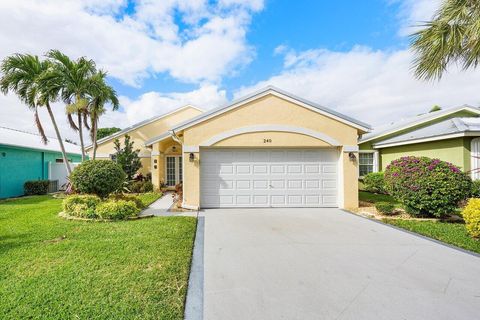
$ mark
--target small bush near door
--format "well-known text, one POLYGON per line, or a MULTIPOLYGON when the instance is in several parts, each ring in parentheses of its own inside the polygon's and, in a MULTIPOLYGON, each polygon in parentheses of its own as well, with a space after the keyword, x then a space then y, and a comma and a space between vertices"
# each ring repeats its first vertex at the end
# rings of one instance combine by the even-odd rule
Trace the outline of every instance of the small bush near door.
POLYGON ((395 212, 395 205, 391 203, 387 202, 377 202, 376 204, 375 202, 375 207, 378 212, 385 215, 393 215, 395 212))
POLYGON ((32 181, 26 181, 24 184, 24 191, 25 195, 42 195, 47 194, 49 185, 49 181, 47 180, 36 180, 32 181))
POLYGON ((462 213, 463 218, 465 221, 467 230, 470 235, 475 238, 480 238, 480 199, 473 198, 468 201, 467 205, 462 213))
POLYGON ((363 182, 365 190, 374 193, 386 194, 384 179, 384 173, 382 172, 374 172, 376 173, 370 173, 368 174, 363 178, 363 182))
POLYGON ((130 192, 135 193, 145 193, 152 192, 154 188, 152 182, 150 181, 135 181, 131 183, 129 187, 130 192))

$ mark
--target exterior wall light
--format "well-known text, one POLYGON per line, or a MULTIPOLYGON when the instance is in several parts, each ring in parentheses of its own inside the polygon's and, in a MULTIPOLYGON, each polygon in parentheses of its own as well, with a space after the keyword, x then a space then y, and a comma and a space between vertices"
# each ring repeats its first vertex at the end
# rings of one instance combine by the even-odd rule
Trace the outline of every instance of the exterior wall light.
POLYGON ((349 152, 349 157, 350 161, 356 161, 356 156, 353 152, 349 152))
POLYGON ((195 158, 194 153, 190 153, 189 156, 189 161, 192 162, 193 162, 195 158))

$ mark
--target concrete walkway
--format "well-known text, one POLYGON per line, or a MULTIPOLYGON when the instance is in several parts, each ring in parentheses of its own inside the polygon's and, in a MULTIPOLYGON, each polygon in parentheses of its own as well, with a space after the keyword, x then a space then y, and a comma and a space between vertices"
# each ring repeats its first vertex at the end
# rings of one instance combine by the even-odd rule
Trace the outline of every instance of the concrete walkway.
POLYGON ((142 212, 141 211, 140 216, 150 215, 159 216, 164 216, 173 215, 168 211, 173 204, 172 192, 166 192, 162 197, 154 202, 147 208, 142 212))
POLYGON ((438 319, 478 319, 480 314, 480 258, 475 256, 373 221, 335 209, 215 209, 201 212, 204 218, 196 237, 204 242, 203 250, 195 249, 192 271, 197 283, 192 283, 187 300, 187 319, 356 319, 438 319))

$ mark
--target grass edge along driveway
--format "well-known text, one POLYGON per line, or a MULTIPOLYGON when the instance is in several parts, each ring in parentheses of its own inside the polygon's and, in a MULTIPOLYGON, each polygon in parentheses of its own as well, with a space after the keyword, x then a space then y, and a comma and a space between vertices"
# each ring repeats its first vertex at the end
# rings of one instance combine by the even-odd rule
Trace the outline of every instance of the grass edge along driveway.
POLYGON ((40 319, 182 319, 196 225, 196 219, 191 217, 166 217, 104 223, 61 220, 57 215, 61 208, 61 200, 46 196, 36 196, 4 201, 0 201, 0 319, 33 318, 40 319))
MULTIPOLYGON (((386 217, 381 221, 395 226, 445 243, 480 254, 480 240, 471 238, 468 234, 463 223, 455 223, 432 220, 430 221, 423 221, 403 219, 390 219, 386 217)), ((364 191, 359 191, 359 200, 365 202, 374 203, 382 201, 392 203, 398 207, 401 205, 389 195, 376 194, 364 191)))

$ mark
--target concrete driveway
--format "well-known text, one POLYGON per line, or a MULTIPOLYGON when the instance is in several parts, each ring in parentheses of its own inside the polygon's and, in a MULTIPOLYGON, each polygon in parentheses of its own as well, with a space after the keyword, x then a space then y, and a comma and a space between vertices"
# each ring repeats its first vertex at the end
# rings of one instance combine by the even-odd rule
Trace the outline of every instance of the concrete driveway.
MULTIPOLYGON (((203 293, 203 315, 205 319, 384 319, 480 319, 480 258, 396 229, 335 209, 218 209, 204 211, 203 239, 199 237, 200 245, 203 240, 203 263, 199 263, 198 250, 194 268, 198 275, 191 280, 202 278, 203 285, 190 288, 198 295, 203 293)), ((189 291, 190 305, 192 295, 189 291)))

